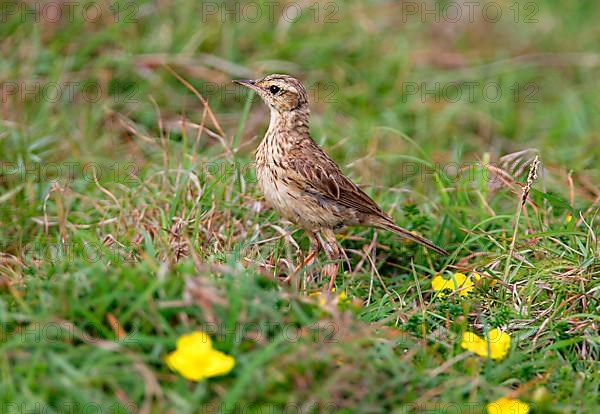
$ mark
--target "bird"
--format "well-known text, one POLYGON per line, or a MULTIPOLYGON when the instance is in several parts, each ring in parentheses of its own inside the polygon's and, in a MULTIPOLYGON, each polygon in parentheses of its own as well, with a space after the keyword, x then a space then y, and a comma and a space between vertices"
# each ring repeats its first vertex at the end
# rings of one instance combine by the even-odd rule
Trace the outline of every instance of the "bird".
POLYGON ((339 267, 336 263, 342 259, 343 253, 334 233, 347 226, 366 226, 390 231, 402 237, 422 245, 441 255, 448 255, 447 251, 428 240, 395 224, 392 218, 378 206, 376 202, 347 177, 343 173, 337 164, 312 138, 309 131, 310 113, 307 90, 297 78, 283 74, 272 74, 265 77, 253 80, 234 80, 233 82, 256 92, 270 109, 270 121, 266 134, 256 150, 255 161, 257 182, 267 202, 286 219, 304 229, 310 241, 308 260, 312 260, 322 246, 332 264, 323 271, 330 277, 329 289, 333 289, 339 267), (322 244, 317 236, 321 236, 322 244))

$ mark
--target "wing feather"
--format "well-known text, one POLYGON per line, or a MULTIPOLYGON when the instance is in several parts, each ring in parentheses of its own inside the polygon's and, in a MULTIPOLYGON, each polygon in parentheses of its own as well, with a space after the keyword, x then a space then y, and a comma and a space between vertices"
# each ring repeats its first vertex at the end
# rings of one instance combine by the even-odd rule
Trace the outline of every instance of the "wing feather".
POLYGON ((317 196, 324 197, 345 207, 354 209, 361 213, 384 217, 388 217, 370 197, 343 174, 335 162, 313 141, 306 140, 299 144, 290 151, 288 162, 289 169, 298 175, 295 180, 304 190, 317 196))

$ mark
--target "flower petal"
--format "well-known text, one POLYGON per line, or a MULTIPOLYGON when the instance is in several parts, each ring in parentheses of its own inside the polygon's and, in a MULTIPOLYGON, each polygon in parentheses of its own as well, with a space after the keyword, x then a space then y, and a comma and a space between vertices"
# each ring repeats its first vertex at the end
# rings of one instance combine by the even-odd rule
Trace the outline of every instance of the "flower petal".
POLYGON ((182 350, 201 354, 208 351, 212 349, 212 343, 211 339, 207 333, 200 331, 196 331, 191 333, 180 336, 177 341, 176 346, 177 350, 182 350))
POLYGON ((471 332, 465 332, 462 338, 461 345, 464 349, 475 353, 482 356, 487 356, 486 344, 484 340, 475 334, 471 332))
POLYGON ((489 357, 496 360, 502 359, 507 355, 510 348, 510 335, 496 328, 487 333, 485 340, 471 332, 464 332, 461 342, 461 347, 478 355, 484 357, 489 357))
POLYGON ((178 339, 176 350, 170 353, 165 357, 165 361, 169 368, 177 372, 188 380, 199 381, 199 380, 229 373, 236 363, 233 357, 212 348, 212 342, 209 336, 205 332, 198 331, 189 334, 183 335, 178 339))
POLYGON ((189 380, 197 381, 203 378, 204 368, 201 362, 189 355, 181 351, 174 351, 166 356, 165 361, 170 369, 177 372, 184 377, 189 380))
POLYGON ((529 405, 525 403, 515 399, 511 399, 503 397, 495 401, 486 405, 486 410, 488 414, 528 414, 530 409, 529 405))
POLYGON ((490 331, 487 336, 490 344, 491 358, 496 360, 503 359, 507 355, 510 348, 510 336, 506 333, 497 328, 490 331))
POLYGON ((439 275, 435 275, 431 282, 433 290, 438 291, 444 290, 448 281, 441 276, 439 275))
POLYGON ((230 372, 233 368, 235 364, 235 359, 231 356, 226 354, 219 351, 213 350, 211 354, 207 357, 207 363, 204 370, 204 375, 206 378, 215 376, 219 376, 224 375, 230 372))
MULTIPOLYGON (((474 284, 472 280, 462 273, 455 273, 451 279, 444 279, 441 275, 436 275, 432 280, 432 287, 434 291, 442 291, 448 289, 452 291, 460 290, 459 295, 462 296, 467 296, 474 288, 474 284)), ((443 297, 442 292, 437 296, 443 297)))

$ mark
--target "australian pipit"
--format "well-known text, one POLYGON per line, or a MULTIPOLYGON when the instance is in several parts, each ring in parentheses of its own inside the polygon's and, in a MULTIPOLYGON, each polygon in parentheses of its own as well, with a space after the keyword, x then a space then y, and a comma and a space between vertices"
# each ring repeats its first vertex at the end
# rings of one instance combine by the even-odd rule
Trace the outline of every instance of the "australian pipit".
MULTIPOLYGON (((389 216, 366 194, 341 172, 340 168, 313 140, 309 133, 309 122, 310 114, 306 90, 300 81, 288 75, 273 74, 258 80, 238 80, 234 82, 254 90, 270 108, 270 123, 265 136, 256 152, 257 179, 267 201, 285 218, 301 226, 306 232, 310 241, 310 251, 307 257, 312 260, 319 248, 319 241, 316 235, 320 234, 324 240, 323 246, 329 259, 338 262, 343 253, 335 237, 334 231, 348 225, 370 226, 391 231, 403 237, 423 245, 440 254, 448 254, 445 250, 426 239, 396 225, 389 216)), ((331 276, 329 287, 333 287, 338 268, 336 264, 326 272, 331 276)))

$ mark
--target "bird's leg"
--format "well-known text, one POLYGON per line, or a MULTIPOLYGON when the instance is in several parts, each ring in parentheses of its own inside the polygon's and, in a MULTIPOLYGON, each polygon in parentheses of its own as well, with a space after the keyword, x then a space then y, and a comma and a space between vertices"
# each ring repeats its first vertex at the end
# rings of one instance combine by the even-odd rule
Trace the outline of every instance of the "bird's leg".
POLYGON ((329 263, 323 267, 323 274, 329 277, 329 292, 331 292, 335 285, 335 281, 339 268, 339 261, 344 257, 343 251, 338 242, 332 229, 321 229, 321 234, 325 240, 324 248, 328 258, 333 263, 329 263))
POLYGON ((320 244, 318 239, 315 233, 307 230, 306 233, 309 239, 310 245, 308 255, 304 258, 302 263, 295 269, 295 273, 299 271, 305 267, 310 266, 314 263, 314 260, 317 254, 320 249, 320 244))
POLYGON ((303 260, 303 267, 307 267, 312 265, 318 252, 320 249, 320 243, 315 233, 310 231, 306 231, 307 237, 308 235, 310 245, 309 250, 307 257, 303 260))
MULTIPOLYGON (((301 270, 313 265, 316 257, 320 249, 321 245, 315 233, 309 230, 305 230, 310 243, 309 248, 308 254, 298 266, 295 270, 296 274, 301 270)), ((305 290, 308 285, 309 277, 307 272, 305 275, 305 290)))

